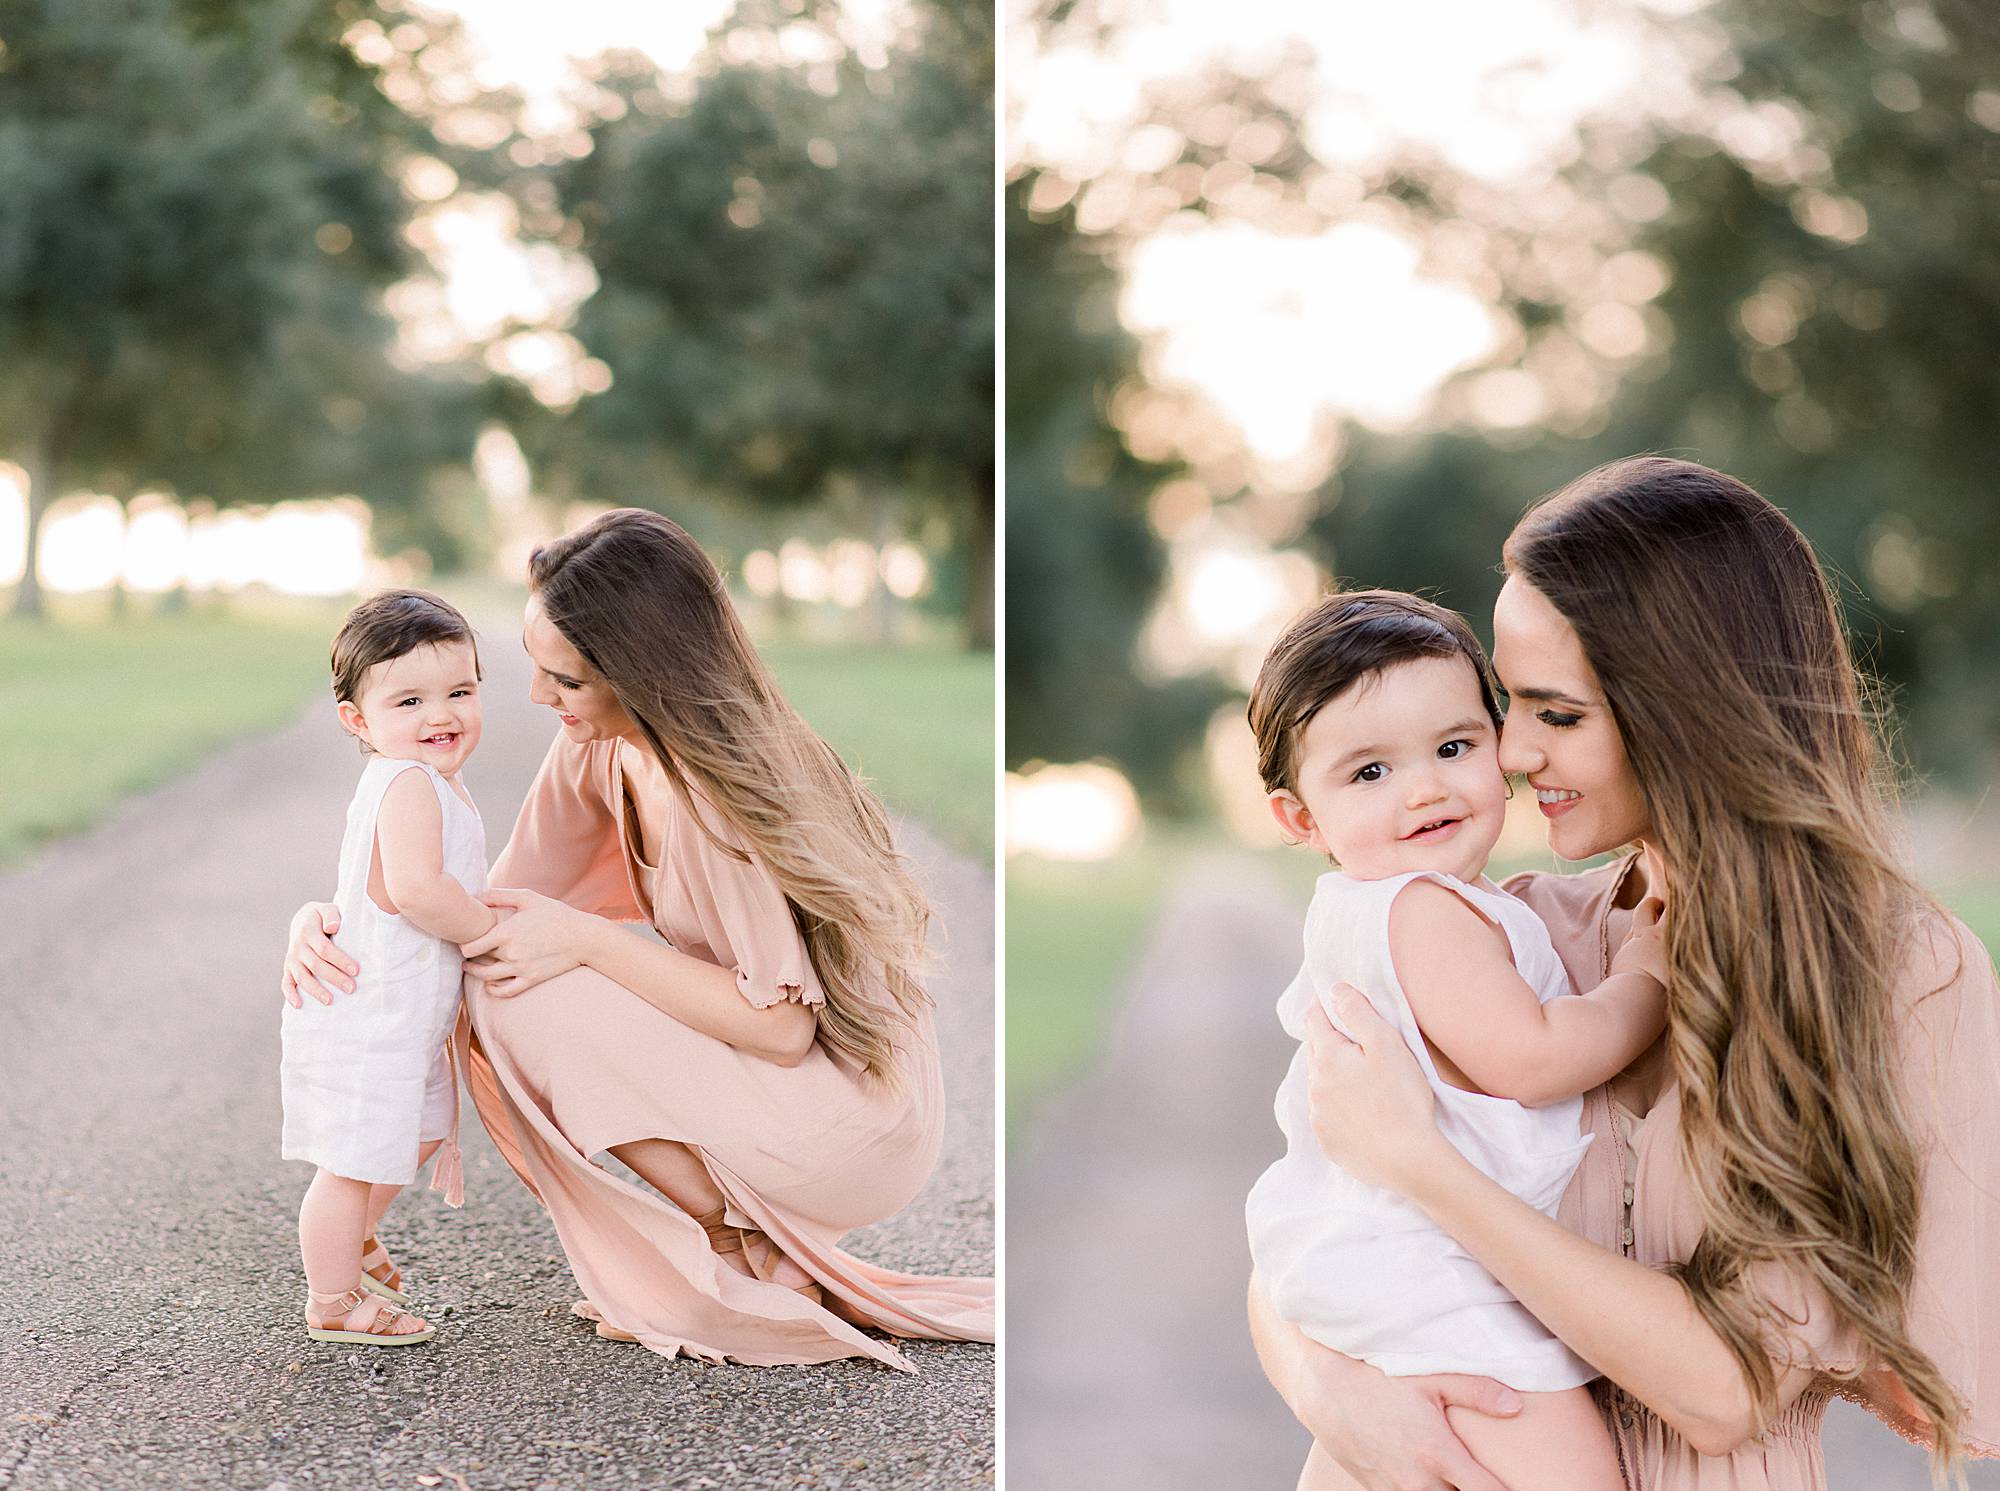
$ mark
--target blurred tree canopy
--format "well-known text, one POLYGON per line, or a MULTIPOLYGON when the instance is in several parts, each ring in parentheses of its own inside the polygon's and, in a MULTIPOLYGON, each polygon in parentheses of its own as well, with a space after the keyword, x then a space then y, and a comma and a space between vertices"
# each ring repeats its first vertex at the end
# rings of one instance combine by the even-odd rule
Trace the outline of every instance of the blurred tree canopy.
POLYGON ((1031 759, 1074 760, 1115 748, 1122 764, 1147 784, 1165 789, 1187 733, 1196 730, 1216 691, 1203 685, 1148 686, 1137 677, 1133 657, 1141 623, 1166 567, 1145 518, 1149 494, 1175 469, 1137 460, 1111 425, 1105 407, 1114 388, 1136 372, 1137 347, 1117 320, 1117 274, 1094 243, 1078 235, 1068 212, 1040 221, 1025 210, 1025 182, 1009 184, 1003 204, 1007 274, 1006 370, 1008 641, 1006 664, 1007 765, 1019 766, 1031 759))
MULTIPOLYGON (((405 150, 438 147, 418 122, 385 100, 341 36, 375 7, 349 0, 333 4, 236 0, 15 0, 0 17, 0 339, 9 369, 0 391, 0 447, 18 455, 29 476, 30 556, 51 495, 86 486, 124 499, 150 487, 227 502, 348 491, 393 510, 416 510, 427 474, 466 455, 476 415, 469 389, 398 371, 385 356, 394 331, 378 293, 411 267, 402 233, 409 211, 391 171, 405 150)), ((39 609, 32 557, 16 608, 39 609)))
MULTIPOLYGON (((1328 227, 1346 213, 1391 204, 1430 246, 1433 275, 1466 274, 1519 330, 1490 361, 1447 384, 1419 429, 1395 436, 1349 427, 1337 469, 1316 493, 1303 543, 1336 576, 1435 591, 1484 628, 1501 540, 1529 502, 1604 460, 1652 449, 1697 459, 1747 479, 1799 522, 1837 579, 1863 659, 1898 690, 1915 763, 1947 781, 1992 773, 2000 725, 2000 507, 1990 488, 2000 457, 2000 149, 2000 18, 1969 0, 1918 7, 1811 0, 1720 0, 1699 13, 1728 43, 1695 70, 1702 111, 1584 120, 1567 161, 1547 185, 1510 193, 1456 174, 1433 154, 1409 150, 1317 216, 1328 227), (1479 381, 1498 371, 1530 376, 1545 412, 1505 426, 1479 417, 1479 381), (1653 282, 1608 313, 1606 285, 1620 276, 1653 282), (1554 216, 1523 210, 1528 195, 1568 204, 1554 216)), ((1302 202, 1316 166, 1295 117, 1255 79, 1208 78, 1161 100, 1153 121, 1180 129, 1219 100, 1278 128, 1257 176, 1272 201, 1302 202)), ((1112 433, 1098 375, 1075 371, 1064 394, 1075 414, 1112 433)), ((1079 749, 1134 760, 1157 750, 1141 726, 1117 726, 1079 749)), ((1015 603, 1089 616, 1107 597, 1015 592, 1015 603)), ((1148 601, 1126 591, 1124 614, 1098 624, 1109 647, 1148 601)), ((1063 703, 1054 693, 1010 707, 1010 718, 1037 722, 1063 703)), ((1193 139, 1154 182, 1185 165, 1212 166, 1193 139)), ((1130 493, 1107 489, 1088 505, 1123 512, 1130 493)), ((1043 753, 1040 738, 1010 739, 1011 756, 1043 753)))
MULTIPOLYGON (((530 451, 581 487, 609 477, 635 502, 666 501, 632 485, 635 458, 660 478, 787 508, 832 500, 852 505, 854 525, 878 539, 940 513, 972 565, 964 606, 972 641, 991 645, 993 517, 993 43, 989 11, 940 2, 918 6, 918 44, 896 48, 872 68, 847 51, 818 73, 771 58, 719 62, 696 81, 690 100, 664 101, 650 65, 625 66, 600 80, 619 102, 592 130, 593 150, 555 173, 561 214, 575 225, 601 287, 580 309, 574 335, 611 370, 611 385, 535 438, 530 451)), ((730 26, 776 28, 797 19, 795 5, 768 14, 745 5, 730 26)))

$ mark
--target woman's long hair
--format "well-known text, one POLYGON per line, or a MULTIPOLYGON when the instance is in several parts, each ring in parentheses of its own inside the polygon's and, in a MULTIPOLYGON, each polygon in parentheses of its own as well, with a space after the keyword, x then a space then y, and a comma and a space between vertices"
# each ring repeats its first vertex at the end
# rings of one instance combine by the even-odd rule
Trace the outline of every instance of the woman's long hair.
POLYGON ((743 630, 718 571, 683 528, 655 512, 621 508, 536 550, 529 563, 529 582, 549 620, 611 687, 709 838, 726 853, 745 860, 743 849, 716 836, 689 793, 691 784, 755 858, 771 871, 789 904, 827 999, 819 1014, 818 1040, 875 1078, 895 1086, 897 1041, 930 1000, 919 979, 930 910, 905 857, 896 849, 883 807, 787 702, 743 630))
POLYGON ((1667 919, 1671 1060, 1681 1088, 1683 1153, 1705 1230, 1679 1275, 1697 1308, 1735 1353, 1764 1415, 1776 1406, 1773 1352, 1783 1352, 1789 1322, 1756 1272, 1764 1265, 1818 1290, 1871 1358, 1892 1370, 1935 1425, 1939 1469, 1956 1464, 1964 1408, 1954 1388, 1910 1338, 1905 1309, 1915 1268, 1923 1169, 1903 1090, 1897 991, 1910 937, 1930 898, 1907 876, 1891 843, 1896 784, 1876 735, 1880 716, 1851 659, 1834 597, 1802 533, 1775 507, 1738 480, 1686 461, 1642 456, 1598 468, 1530 510, 1505 545, 1506 569, 1542 593, 1572 625, 1600 681, 1644 796, 1673 893, 1667 919))

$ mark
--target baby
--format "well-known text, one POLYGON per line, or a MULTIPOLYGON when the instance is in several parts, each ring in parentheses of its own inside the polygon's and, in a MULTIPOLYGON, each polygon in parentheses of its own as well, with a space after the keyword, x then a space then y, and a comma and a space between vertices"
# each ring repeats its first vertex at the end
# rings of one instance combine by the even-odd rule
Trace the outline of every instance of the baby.
POLYGON ((331 662, 338 717, 369 757, 348 812, 339 870, 340 943, 362 967, 353 994, 285 1010, 283 1018, 283 1156, 319 1166, 299 1212, 300 1245, 308 1284, 307 1335, 314 1340, 373 1346, 416 1345, 434 1338, 434 1326, 400 1309, 399 1275, 372 1235, 389 1203, 443 1143, 432 1184, 455 1207, 463 1198, 456 1138, 459 1093, 449 1043, 459 1004, 462 966, 459 946, 489 931, 497 914, 474 897, 486 886, 484 827, 459 775, 480 739, 479 665, 472 628, 453 606, 425 592, 398 590, 377 594, 352 610, 333 642, 331 662))
MULTIPOLYGON (((1580 1094, 1617 1074, 1659 1038, 1665 1019, 1663 940, 1652 922, 1615 957, 1610 978, 1578 997, 1538 917, 1483 876, 1511 795, 1497 758, 1499 717, 1483 653, 1463 618, 1412 595, 1371 590, 1325 597, 1292 625, 1264 660, 1249 710, 1271 809, 1287 836, 1329 856, 1340 868, 1320 877, 1306 919, 1304 965, 1277 1005, 1286 1032, 1302 1041, 1306 1011, 1342 980, 1357 986, 1407 1043, 1431 1085, 1439 1128, 1480 1170, 1551 1217, 1585 1149, 1580 1094)), ((1301 1045, 1277 1094, 1276 1111, 1288 1148, 1251 1189, 1246 1211, 1253 1259, 1275 1311, 1320 1343, 1397 1376, 1463 1372, 1493 1377, 1521 1391, 1526 1407, 1515 1419, 1454 1416, 1468 1449, 1508 1485, 1545 1491, 1619 1491, 1623 1484, 1610 1440, 1584 1385, 1597 1376, 1410 1201, 1349 1177, 1321 1153, 1309 1123, 1307 1054, 1301 1045)))

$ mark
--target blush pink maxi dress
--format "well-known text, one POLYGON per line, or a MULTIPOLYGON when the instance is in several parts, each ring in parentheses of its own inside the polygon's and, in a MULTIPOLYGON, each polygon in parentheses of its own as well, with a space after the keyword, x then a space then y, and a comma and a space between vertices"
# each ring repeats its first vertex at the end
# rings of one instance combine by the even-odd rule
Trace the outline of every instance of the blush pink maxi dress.
MULTIPOLYGON (((903 1337, 992 1341, 995 1313, 991 1278, 920 1277, 880 1268, 839 1249, 842 1235, 900 1211, 923 1187, 940 1155, 944 1104, 933 1024, 927 1011, 902 1044, 900 1089, 870 1083, 818 1045, 792 1069, 752 1056, 680 1022, 596 971, 582 967, 508 998, 491 997, 469 978, 460 1030, 470 1087, 486 1128, 504 1157, 548 1209, 579 1285, 605 1318, 659 1353, 760 1365, 820 1362, 858 1355, 908 1370, 903 1354, 859 1326, 903 1337), (825 1289, 825 1308, 786 1287, 745 1276, 717 1258, 702 1227, 686 1213, 592 1161, 611 1147, 649 1137, 683 1142, 699 1157, 726 1199, 729 1222, 762 1229, 825 1289)), ((674 792, 632 804, 618 741, 575 744, 558 736, 533 783, 511 839, 491 872, 494 886, 528 888, 615 920, 648 922, 674 948, 732 970, 751 1005, 825 998, 788 905, 768 869, 718 848, 674 792), (658 865, 641 861, 634 812, 657 827, 658 865)))
MULTIPOLYGON (((2000 1456, 2000 991, 1988 952, 1960 924, 1932 920, 1910 956, 1901 993, 1912 1113, 1928 1151, 1916 1280, 1909 1309, 1913 1337, 1972 1407, 1967 1428, 1976 1455, 2000 1456)), ((1614 1439, 1629 1491, 1823 1491, 1826 1477, 1819 1436, 1828 1403, 1836 1394, 1855 1400, 1904 1437, 1924 1443, 1923 1429, 1894 1380, 1878 1374, 1857 1379, 1818 1375, 1757 1439, 1724 1456, 1701 1456, 1645 1405, 1604 1379, 1593 1387, 1614 1439)), ((1703 1231, 1680 1151, 1680 1100, 1672 1081, 1647 1115, 1631 1114, 1602 1087, 1586 1095, 1584 1125, 1597 1136, 1563 1200, 1560 1218, 1571 1230, 1656 1268, 1687 1259, 1703 1231)), ((1541 916, 1578 990, 1589 990, 1608 975, 1611 951, 1623 942, 1631 914, 1614 906, 1630 860, 1580 875, 1517 875, 1505 885, 1541 916)), ((1795 1361, 1833 1369, 1863 1366, 1855 1343, 1804 1290, 1769 1274, 1796 1326, 1785 1352, 1795 1361)))

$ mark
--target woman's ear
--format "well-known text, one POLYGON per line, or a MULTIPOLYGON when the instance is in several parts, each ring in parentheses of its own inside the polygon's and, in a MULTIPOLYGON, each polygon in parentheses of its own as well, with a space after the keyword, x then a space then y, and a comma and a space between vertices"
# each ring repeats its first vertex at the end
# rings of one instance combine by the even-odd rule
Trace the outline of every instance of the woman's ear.
POLYGON ((1290 842, 1309 846, 1321 852, 1327 851, 1311 811, 1297 796, 1288 790, 1280 788, 1268 793, 1267 800, 1273 816, 1285 838, 1290 842))

